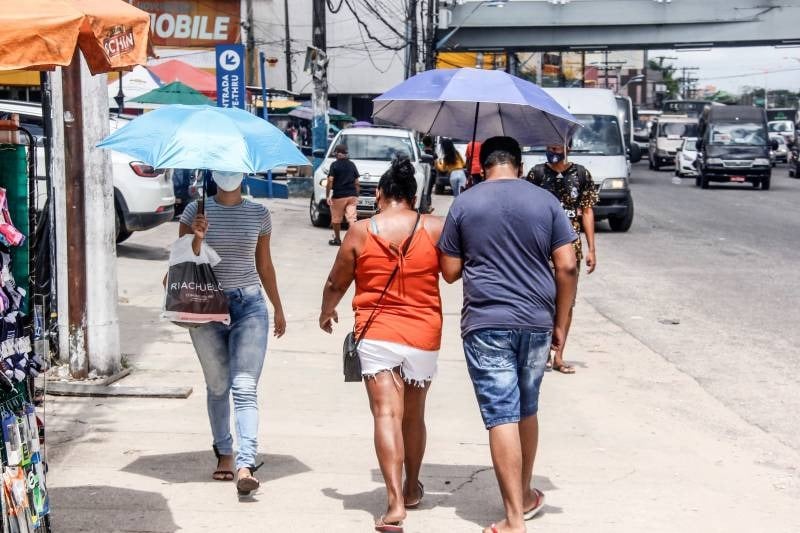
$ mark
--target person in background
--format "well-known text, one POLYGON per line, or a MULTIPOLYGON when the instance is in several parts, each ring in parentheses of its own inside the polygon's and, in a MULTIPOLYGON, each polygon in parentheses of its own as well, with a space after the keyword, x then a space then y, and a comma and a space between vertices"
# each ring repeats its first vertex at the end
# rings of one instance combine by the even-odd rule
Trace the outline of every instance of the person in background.
POLYGON ((258 411, 257 388, 266 354, 269 323, 268 311, 263 291, 273 305, 274 335, 279 338, 285 333, 286 324, 270 250, 272 226, 270 213, 264 205, 242 198, 243 173, 212 171, 212 177, 218 188, 217 194, 207 198, 202 212, 198 212, 198 202, 189 203, 180 219, 179 236, 193 234, 193 249, 197 255, 204 240, 222 259, 213 270, 229 301, 230 325, 215 322, 192 328, 189 332, 203 371, 207 392, 207 409, 213 437, 213 448, 218 460, 212 479, 232 482, 234 462, 233 440, 230 431, 230 402, 233 397, 234 419, 239 449, 235 459, 237 490, 242 494, 248 494, 261 485, 253 475, 261 465, 256 466, 258 427, 259 416, 258 411))
POLYGON ((472 186, 479 183, 483 180, 482 170, 480 160, 481 141, 472 141, 468 143, 465 154, 469 166, 468 173, 468 186, 472 186))
POLYGON ((360 190, 358 167, 348 158, 348 150, 346 145, 340 143, 334 150, 336 160, 330 166, 326 189, 327 195, 327 202, 331 209, 331 217, 334 236, 328 243, 333 246, 341 246, 340 234, 342 222, 345 218, 351 227, 357 220, 357 207, 358 197, 360 190))
POLYGON ((448 174, 454 198, 458 196, 466 185, 467 179, 464 169, 465 165, 464 160, 460 153, 456 149, 451 139, 441 138, 440 143, 443 153, 441 158, 436 161, 436 171, 442 174, 448 174))
POLYGON ((463 277, 464 305, 462 315, 462 336, 467 365, 485 426, 489 432, 490 450, 505 509, 505 520, 484 529, 484 533, 521 533, 527 530, 524 521, 533 518, 544 506, 544 494, 531 486, 538 441, 538 401, 540 387, 550 349, 559 348, 565 341, 569 309, 574 299, 577 280, 576 258, 572 245, 576 235, 558 202, 549 193, 522 180, 521 149, 517 141, 509 137, 493 137, 483 143, 479 157, 486 179, 454 200, 446 219, 439 243, 441 269, 444 280, 451 284, 463 277))
POLYGON ((436 375, 442 328, 442 312, 439 288, 439 260, 436 245, 442 231, 442 219, 415 212, 417 188, 414 167, 407 158, 396 159, 379 181, 376 197, 379 211, 372 219, 358 222, 348 231, 325 285, 319 323, 324 332, 332 333, 333 322, 338 322, 336 307, 354 280, 356 284, 354 300, 356 338, 364 333, 358 352, 374 422, 374 441, 379 464, 386 485, 388 500, 386 512, 376 523, 376 531, 401 532, 407 509, 417 508, 424 496, 424 487, 419 477, 426 444, 425 401, 432 380, 436 375), (394 279, 391 273, 399 267, 394 279))
POLYGON ((433 212, 432 201, 432 195, 436 180, 436 155, 433 137, 427 135, 422 138, 423 149, 422 150, 423 154, 427 155, 433 158, 431 164, 431 170, 429 179, 425 193, 428 201, 427 204, 429 208, 428 214, 433 212))
MULTIPOLYGON (((595 236, 593 207, 599 199, 590 172, 584 166, 568 161, 568 155, 571 145, 571 140, 569 145, 556 144, 545 147, 547 162, 535 166, 527 176, 528 181, 552 193, 560 202, 578 237, 573 244, 577 258, 579 273, 582 259, 584 257, 580 235, 582 230, 586 237, 588 250, 586 256, 587 273, 591 274, 596 269, 595 236)), ((564 343, 559 350, 552 355, 552 361, 548 360, 548 366, 564 374, 575 374, 575 367, 563 362, 564 343)), ((572 320, 573 312, 571 307, 566 329, 568 335, 572 320)))

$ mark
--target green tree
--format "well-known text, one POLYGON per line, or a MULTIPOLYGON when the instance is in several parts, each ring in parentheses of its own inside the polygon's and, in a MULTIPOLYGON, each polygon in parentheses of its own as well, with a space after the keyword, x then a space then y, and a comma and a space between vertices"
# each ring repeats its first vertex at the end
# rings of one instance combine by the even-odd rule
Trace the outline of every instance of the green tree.
POLYGON ((670 64, 664 64, 658 61, 650 60, 648 66, 649 69, 661 73, 663 81, 667 89, 667 98, 675 98, 679 93, 680 89, 678 80, 674 78, 677 68, 670 64))

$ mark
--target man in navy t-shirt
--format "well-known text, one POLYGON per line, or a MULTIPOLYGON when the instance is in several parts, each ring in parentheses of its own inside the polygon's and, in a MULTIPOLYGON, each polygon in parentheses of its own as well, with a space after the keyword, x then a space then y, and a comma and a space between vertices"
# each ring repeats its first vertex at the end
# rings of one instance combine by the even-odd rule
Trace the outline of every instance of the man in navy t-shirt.
POLYGON ((467 364, 485 426, 489 430, 492 459, 503 496, 506 518, 495 526, 485 529, 486 533, 524 530, 524 521, 534 517, 544 505, 544 493, 531 487, 538 436, 538 399, 540 386, 550 350, 559 348, 565 341, 565 330, 577 283, 576 257, 572 243, 577 237, 560 204, 552 194, 522 179, 521 150, 519 144, 510 137, 494 137, 484 142, 480 151, 480 160, 486 180, 464 192, 452 203, 438 246, 442 253, 441 264, 444 279, 450 284, 463 277, 464 302, 462 314, 462 335, 467 364))

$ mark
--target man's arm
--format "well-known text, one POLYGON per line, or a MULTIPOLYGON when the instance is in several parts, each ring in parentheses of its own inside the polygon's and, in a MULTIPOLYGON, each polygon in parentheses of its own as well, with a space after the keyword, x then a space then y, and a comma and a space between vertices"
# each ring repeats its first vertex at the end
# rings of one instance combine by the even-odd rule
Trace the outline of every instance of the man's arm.
POLYGON ((326 187, 326 200, 329 205, 331 203, 332 195, 332 191, 334 180, 333 174, 329 174, 327 178, 326 187))
POLYGON ((566 333, 569 321, 570 312, 575 300, 578 276, 577 261, 574 249, 570 242, 561 246, 554 250, 551 257, 554 266, 556 287, 556 310, 552 343, 552 348, 559 351, 566 341, 566 333))
POLYGON ((360 179, 359 181, 360 176, 359 172, 354 163, 353 165, 354 179, 356 194, 356 196, 360 196, 360 179))
POLYGON ((449 284, 451 284, 458 280, 462 277, 463 267, 463 258, 451 256, 440 252, 439 257, 439 261, 443 279, 449 284))

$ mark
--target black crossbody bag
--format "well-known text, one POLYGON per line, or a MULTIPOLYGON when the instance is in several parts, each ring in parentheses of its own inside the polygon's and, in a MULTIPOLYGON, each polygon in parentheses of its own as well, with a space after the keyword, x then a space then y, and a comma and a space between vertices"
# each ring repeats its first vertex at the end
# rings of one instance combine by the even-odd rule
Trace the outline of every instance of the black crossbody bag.
MULTIPOLYGON (((345 382, 358 382, 362 381, 362 372, 358 349, 374 319, 388 290, 393 282, 399 270, 399 260, 388 280, 386 285, 375 307, 372 311, 359 336, 356 339, 355 330, 348 333, 343 344, 343 370, 345 382)), ((421 217, 418 211, 414 226, 400 253, 404 256, 406 254, 415 233, 421 217)))

